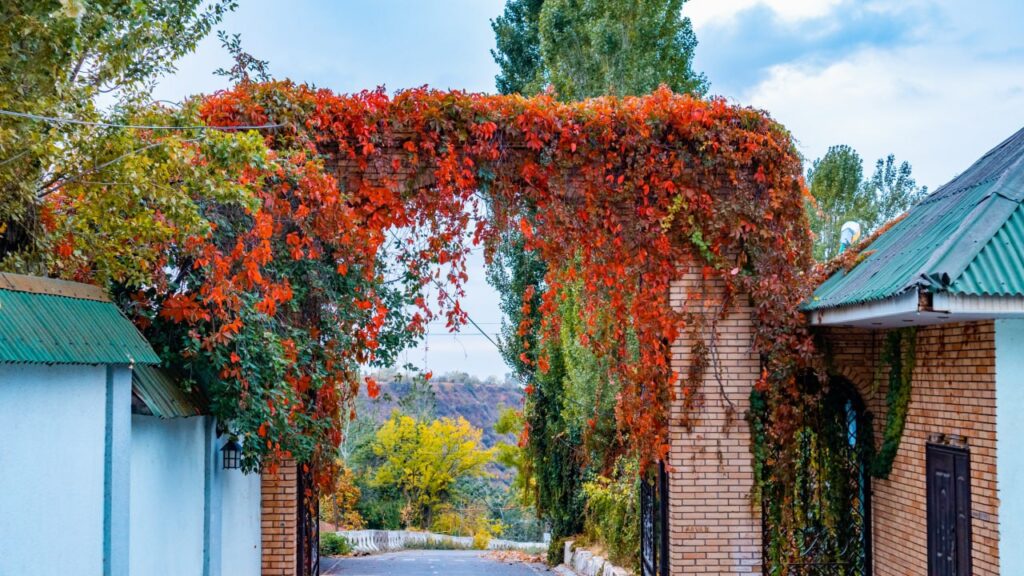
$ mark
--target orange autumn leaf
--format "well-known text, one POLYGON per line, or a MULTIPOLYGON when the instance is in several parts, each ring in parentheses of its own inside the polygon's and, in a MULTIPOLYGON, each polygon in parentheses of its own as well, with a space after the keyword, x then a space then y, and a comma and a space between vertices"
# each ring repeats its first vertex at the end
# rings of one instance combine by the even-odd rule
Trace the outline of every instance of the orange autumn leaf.
POLYGON ((380 387, 378 383, 374 378, 370 377, 365 377, 366 384, 367 394, 370 399, 375 399, 379 396, 380 392, 380 387))

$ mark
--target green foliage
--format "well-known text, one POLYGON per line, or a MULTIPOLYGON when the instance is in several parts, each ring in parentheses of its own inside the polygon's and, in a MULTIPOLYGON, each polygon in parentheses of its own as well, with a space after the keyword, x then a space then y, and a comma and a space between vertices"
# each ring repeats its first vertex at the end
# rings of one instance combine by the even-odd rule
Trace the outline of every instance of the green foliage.
POLYGON ((503 15, 490 22, 496 38, 496 50, 490 50, 501 71, 496 77, 496 84, 499 93, 504 94, 520 93, 526 95, 538 94, 544 87, 544 79, 540 52, 539 25, 540 13, 544 0, 507 0, 503 15))
POLYGON ((367 528, 381 530, 400 530, 407 527, 403 521, 403 511, 406 505, 400 494, 395 489, 382 489, 372 486, 372 475, 363 475, 358 482, 360 487, 361 495, 356 507, 367 528))
MULTIPOLYGON (((563 418, 568 428, 583 431, 582 457, 587 466, 599 470, 610 468, 614 457, 621 451, 616 428, 615 411, 618 388, 610 376, 611 372, 607 358, 600 357, 582 342, 589 335, 581 317, 583 313, 579 293, 582 289, 582 281, 563 287, 559 315, 562 319, 560 330, 560 345, 562 349, 565 367, 563 418)), ((598 319, 605 324, 608 319, 598 319)))
POLYGON ((887 332, 881 361, 888 366, 888 383, 886 421, 884 426, 882 443, 872 463, 871 474, 879 478, 888 478, 901 442, 909 409, 912 387, 912 376, 916 361, 916 328, 910 327, 887 332))
POLYGON ((506 408, 501 411, 499 419, 495 426, 495 432, 501 435, 512 434, 517 439, 516 443, 498 442, 495 446, 495 461, 506 468, 514 470, 515 474, 509 487, 509 492, 512 499, 518 506, 528 508, 536 504, 536 480, 533 476, 532 462, 526 449, 520 443, 524 429, 525 420, 522 412, 511 408, 506 408))
POLYGON ((812 231, 817 235, 813 252, 817 259, 822 261, 830 259, 839 253, 841 224, 850 220, 859 221, 865 228, 874 219, 873 198, 862 185, 863 171, 861 158, 853 148, 843 145, 831 147, 823 158, 815 160, 808 173, 811 193, 817 205, 809 205, 809 217, 812 231))
MULTIPOLYGON (((142 3, 134 0, 12 0, 5 2, 0 23, 0 79, 0 109, 49 116, 117 122, 136 116, 132 111, 146 109, 147 95, 158 77, 173 70, 175 61, 191 51, 235 4, 233 0, 155 0, 142 3), (95 100, 102 93, 119 104, 110 112, 101 111, 95 100)), ((89 181, 101 181, 91 172, 105 161, 140 142, 137 138, 129 138, 120 130, 72 124, 50 124, 28 119, 5 117, 0 120, 0 258, 11 260, 17 253, 19 269, 38 273, 46 269, 30 255, 41 252, 45 215, 40 213, 40 201, 56 183, 78 177, 84 187, 83 172, 89 174, 89 181)), ((117 186, 123 194, 151 191, 160 184, 142 171, 118 173, 117 186)))
POLYGON ((865 184, 872 192, 877 206, 877 214, 871 228, 875 228, 898 216, 929 194, 927 186, 919 187, 911 174, 911 165, 905 161, 897 165, 893 154, 889 154, 885 159, 879 159, 876 164, 875 170, 871 177, 865 184))
MULTIPOLYGON (((163 270, 189 239, 203 237, 213 231, 203 205, 219 204, 226 209, 243 211, 255 208, 258 180, 243 184, 245 171, 269 167, 268 151, 259 133, 231 133, 212 131, 193 131, 187 139, 181 134, 149 134, 141 130, 115 130, 101 137, 81 139, 65 156, 79 166, 94 166, 57 179, 40 196, 50 201, 46 208, 53 218, 46 235, 35 245, 44 251, 10 253, 3 263, 8 268, 31 270, 32 264, 42 262, 49 274, 91 281, 100 285, 143 286, 164 275, 163 270)), ((136 110, 132 115, 116 117, 118 121, 162 125, 201 125, 192 101, 177 111, 153 107, 136 110)))
POLYGON ((550 365, 547 373, 539 373, 536 378, 537 388, 528 400, 527 408, 530 431, 529 454, 534 463, 534 474, 537 485, 537 500, 539 515, 550 522, 552 537, 563 537, 581 532, 585 499, 582 489, 584 478, 584 469, 581 463, 579 448, 582 442, 582 430, 569 427, 564 417, 566 367, 562 349, 556 345, 551 345, 547 351, 550 365))
MULTIPOLYGON (((823 395, 817 410, 794 435, 795 457, 784 466, 779 465, 779 447, 770 445, 766 430, 767 403, 763 392, 752 391, 750 412, 755 483, 754 505, 763 510, 766 531, 765 552, 766 575, 782 576, 788 573, 788 566, 813 546, 816 562, 849 562, 851 546, 859 546, 860 512, 853 504, 862 500, 861 484, 849 478, 859 468, 864 482, 874 459, 873 430, 870 415, 864 411, 855 389, 847 382, 837 378, 823 395), (851 406, 858 415, 856 443, 851 445, 848 410, 851 406)), ((800 381, 805 393, 817 393, 820 386, 816 377, 807 375, 800 381)))
POLYGON ((679 93, 703 94, 707 88, 706 78, 692 70, 693 55, 697 42, 688 18, 682 16, 683 0, 515 0, 507 0, 503 15, 492 21, 497 47, 492 53, 501 70, 495 81, 500 93, 537 94, 550 84, 563 100, 573 100, 609 94, 634 95, 649 93, 663 83, 679 93))
POLYGON ((705 77, 692 71, 692 60, 697 41, 688 18, 682 16, 683 0, 545 0, 540 12, 539 35, 542 59, 551 84, 562 99, 575 100, 609 94, 621 96, 650 93, 661 84, 666 84, 677 93, 703 94, 707 89, 705 77))
POLYGON ((862 225, 862 235, 866 236, 878 227, 903 213, 927 194, 927 187, 918 187, 911 174, 911 165, 905 161, 897 165, 893 154, 877 161, 875 170, 870 179, 864 180, 862 160, 854 149, 845 145, 831 146, 823 158, 815 160, 808 172, 809 189, 816 203, 808 203, 808 214, 812 230, 817 236, 814 247, 815 258, 822 261, 833 258, 839 253, 841 225, 847 221, 856 221, 862 225))
POLYGON ((502 232, 501 240, 492 261, 487 265, 487 281, 498 291, 500 298, 500 307, 503 317, 500 346, 502 357, 520 381, 525 383, 533 380, 536 366, 539 340, 540 310, 543 281, 547 271, 547 264, 533 251, 524 249, 525 239, 519 229, 502 232), (520 333, 520 328, 524 324, 530 328, 524 333, 520 333))
POLYGON ((332 556, 347 555, 352 553, 353 549, 351 544, 346 537, 340 534, 332 532, 322 532, 320 536, 320 553, 325 556, 332 556))
POLYGON ((556 566, 561 565, 564 561, 564 549, 566 540, 567 541, 571 539, 568 537, 561 537, 555 538, 553 537, 548 548, 546 555, 546 563, 550 566, 556 566))
POLYGON ((611 477, 600 476, 584 484, 583 490, 587 498, 584 532, 589 542, 597 544, 607 551, 609 560, 616 565, 629 569, 635 569, 640 555, 640 525, 638 492, 640 475, 638 463, 633 459, 623 459, 618 461, 611 477))

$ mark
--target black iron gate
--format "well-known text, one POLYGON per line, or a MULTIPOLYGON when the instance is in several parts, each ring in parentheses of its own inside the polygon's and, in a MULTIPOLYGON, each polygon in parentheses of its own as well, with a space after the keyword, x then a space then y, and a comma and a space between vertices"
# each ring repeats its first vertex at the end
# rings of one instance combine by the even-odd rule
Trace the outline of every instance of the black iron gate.
POLYGON ((852 384, 840 378, 833 378, 829 391, 823 398, 817 424, 797 433, 800 450, 791 478, 795 485, 789 494, 762 494, 766 573, 771 576, 871 576, 870 479, 869 465, 871 438, 871 425, 859 395, 852 384), (784 533, 770 521, 778 515, 780 502, 800 512, 801 527, 784 533), (795 549, 783 550, 779 546, 795 546, 795 549))
POLYGON ((297 544, 298 576, 320 576, 319 562, 319 500, 312 472, 306 465, 298 465, 298 533, 297 544))
POLYGON ((669 545, 668 528, 668 477, 664 463, 659 463, 657 473, 641 479, 640 485, 641 561, 642 576, 669 576, 669 562, 668 549, 669 545))

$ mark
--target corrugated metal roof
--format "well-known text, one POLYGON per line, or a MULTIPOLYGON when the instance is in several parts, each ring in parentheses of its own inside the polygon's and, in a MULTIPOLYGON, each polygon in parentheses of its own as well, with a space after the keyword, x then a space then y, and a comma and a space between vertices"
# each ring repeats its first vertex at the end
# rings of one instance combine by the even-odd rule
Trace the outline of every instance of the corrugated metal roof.
POLYGON ((152 366, 142 364, 136 366, 133 372, 133 392, 145 405, 151 414, 163 418, 185 417, 203 415, 206 404, 205 398, 197 389, 191 393, 187 392, 179 385, 178 380, 162 369, 152 366))
POLYGON ((99 289, 91 286, 50 279, 0 273, 0 362, 20 363, 73 364, 156 364, 161 360, 136 328, 99 289))
POLYGON ((1020 208, 1024 195, 1024 130, 1021 130, 982 157, 963 173, 912 208, 905 218, 879 237, 863 251, 867 257, 849 272, 838 271, 815 291, 813 300, 804 305, 804 310, 817 310, 864 303, 894 297, 916 287, 932 292, 945 291, 958 294, 983 295, 1024 295, 1024 215, 1020 208))
POLYGON ((1019 206, 1010 217, 970 263, 962 275, 950 284, 946 291, 955 294, 998 296, 1019 296, 1024 285, 1024 206, 1019 206))

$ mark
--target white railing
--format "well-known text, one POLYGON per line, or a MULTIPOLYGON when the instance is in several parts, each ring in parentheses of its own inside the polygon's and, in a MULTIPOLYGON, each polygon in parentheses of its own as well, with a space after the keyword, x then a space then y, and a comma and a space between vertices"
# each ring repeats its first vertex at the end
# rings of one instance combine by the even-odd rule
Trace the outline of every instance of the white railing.
MULTIPOLYGON (((403 550, 409 547, 424 548, 429 548, 432 542, 439 548, 473 548, 473 538, 446 535, 427 532, 408 531, 372 530, 349 530, 336 532, 346 538, 352 546, 354 552, 365 553, 377 553, 403 550)), ((488 550, 533 550, 547 549, 548 544, 541 542, 520 542, 491 538, 488 544, 488 550)))

